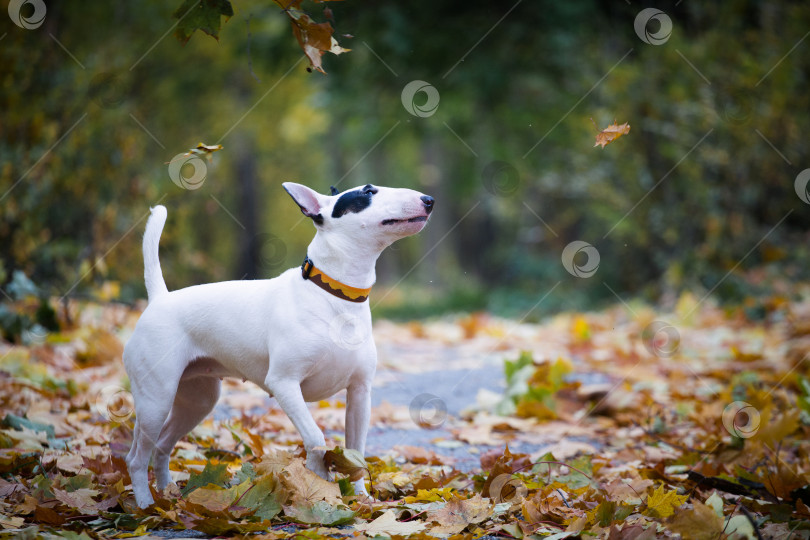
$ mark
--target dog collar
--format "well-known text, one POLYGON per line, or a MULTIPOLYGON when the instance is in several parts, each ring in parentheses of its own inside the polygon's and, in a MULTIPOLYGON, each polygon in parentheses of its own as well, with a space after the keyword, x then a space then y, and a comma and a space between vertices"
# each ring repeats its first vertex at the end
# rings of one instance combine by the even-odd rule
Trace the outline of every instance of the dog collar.
POLYGON ((301 267, 303 280, 308 280, 315 284, 327 292, 338 298, 352 302, 359 303, 365 302, 370 294, 371 288, 357 288, 346 285, 330 277, 314 266, 313 260, 306 256, 301 267))

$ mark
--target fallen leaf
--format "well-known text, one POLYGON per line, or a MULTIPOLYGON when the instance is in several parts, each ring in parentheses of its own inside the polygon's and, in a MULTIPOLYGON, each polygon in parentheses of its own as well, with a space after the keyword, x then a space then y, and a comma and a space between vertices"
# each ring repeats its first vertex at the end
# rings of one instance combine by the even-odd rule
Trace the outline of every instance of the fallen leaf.
POLYGON ((397 521, 396 516, 393 510, 389 509, 384 513, 373 521, 365 524, 357 524, 354 526, 355 530, 365 533, 366 536, 371 537, 382 535, 391 536, 396 535, 401 536, 405 536, 418 533, 424 530, 428 526, 420 521, 414 520, 407 522, 397 521))
POLYGON ((283 507, 286 515, 304 523, 327 525, 343 525, 353 521, 355 515, 353 511, 343 504, 331 504, 325 500, 319 500, 312 503, 307 501, 303 501, 298 504, 283 507))
POLYGON ((53 490, 55 498, 67 506, 78 510, 83 514, 90 515, 94 515, 98 513, 97 502, 92 498, 99 494, 98 490, 82 488, 69 492, 54 488, 53 490))
POLYGON ((325 480, 305 467, 301 461, 296 460, 290 463, 285 469, 280 476, 282 483, 292 494, 294 504, 312 504, 322 500, 334 505, 342 504, 340 489, 338 484, 325 480))
POLYGON ((720 537, 724 527, 724 521, 722 517, 718 516, 712 507, 697 501, 695 501, 692 509, 682 509, 676 514, 670 517, 666 522, 666 526, 672 531, 680 534, 683 538, 687 538, 697 540, 713 540, 720 537))
POLYGON ((680 507, 688 498, 688 495, 678 495, 676 490, 666 491, 662 483, 647 499, 647 508, 643 513, 651 517, 664 518, 671 516, 676 508, 680 507))
POLYGON ((211 484, 219 486, 223 486, 230 478, 226 463, 213 463, 209 461, 206 463, 202 472, 198 474, 192 474, 188 482, 182 491, 182 495, 186 496, 194 490, 201 487, 211 484))
POLYGON ((476 494, 473 498, 469 499, 454 498, 445 505, 442 509, 428 513, 428 518, 440 525, 431 529, 431 535, 442 537, 460 533, 469 525, 480 523, 491 515, 493 510, 490 501, 482 498, 480 494, 476 494))
POLYGON ((348 475, 350 480, 355 481, 363 478, 367 465, 365 458, 358 450, 348 449, 337 447, 332 450, 327 450, 324 455, 325 464, 327 469, 335 471, 339 473, 348 475))

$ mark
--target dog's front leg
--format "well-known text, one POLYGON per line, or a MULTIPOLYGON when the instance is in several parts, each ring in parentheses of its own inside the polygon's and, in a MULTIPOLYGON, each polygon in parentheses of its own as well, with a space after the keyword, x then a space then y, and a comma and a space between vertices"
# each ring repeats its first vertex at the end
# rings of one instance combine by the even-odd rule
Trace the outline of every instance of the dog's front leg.
POLYGON ((272 380, 265 383, 276 399, 279 405, 291 420, 301 436, 307 453, 307 468, 314 472, 323 478, 329 480, 329 475, 324 463, 325 450, 316 450, 316 447, 325 447, 325 437, 317 425, 308 409, 301 390, 300 382, 293 380, 272 380))
MULTIPOLYGON (((358 451, 364 455, 366 438, 370 419, 371 399, 371 384, 367 380, 359 383, 352 383, 347 390, 347 403, 345 421, 346 447, 358 451)), ((369 495, 363 478, 354 482, 354 488, 357 495, 369 495)))

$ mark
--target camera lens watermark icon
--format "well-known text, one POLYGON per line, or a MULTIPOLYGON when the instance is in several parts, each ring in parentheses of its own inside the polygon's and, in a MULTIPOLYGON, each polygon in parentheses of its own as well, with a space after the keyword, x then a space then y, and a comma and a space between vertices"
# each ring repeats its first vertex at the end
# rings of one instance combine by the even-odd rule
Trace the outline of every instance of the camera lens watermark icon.
POLYGON ((168 170, 170 178, 177 186, 187 190, 195 190, 201 188, 207 176, 207 166, 204 160, 195 155, 183 153, 175 156, 168 164, 168 170))
POLYGON ((287 253, 287 247, 284 241, 276 235, 269 233, 263 233, 256 236, 256 241, 258 253, 258 258, 262 267, 269 269, 274 269, 285 264, 287 253))
POLYGON ((329 334, 332 341, 338 346, 345 350, 353 351, 357 350, 366 344, 370 338, 370 326, 364 323, 359 317, 346 313, 342 313, 332 319, 329 326, 329 334))
POLYGON ((667 42, 671 36, 673 26, 670 17, 664 12, 655 8, 645 8, 638 13, 634 21, 634 28, 637 35, 643 42, 653 45, 661 45, 667 42))
POLYGON ((8 12, 11 19, 18 27, 25 29, 38 29, 44 22, 47 9, 43 0, 10 0, 8 7, 8 12), (26 12, 25 16, 22 11, 26 12))
POLYGON ((810 191, 808 189, 810 182, 810 167, 800 172, 797 176, 794 182, 794 189, 799 198, 806 204, 810 204, 810 191))
POLYGON ((496 504, 507 502, 509 503, 518 502, 525 498, 528 492, 526 485, 518 478, 510 474, 504 473, 497 476, 490 484, 488 492, 490 499, 496 504))
POLYGON ((49 331, 39 324, 34 324, 28 329, 22 331, 21 336, 23 344, 30 346, 35 345, 42 345, 46 340, 49 331))
POLYGON ((482 171, 482 182, 486 190, 492 194, 498 196, 511 196, 517 191, 520 185, 520 177, 516 168, 507 162, 496 160, 489 163, 482 171))
POLYGON ((726 406, 722 414, 722 422, 726 430, 733 436, 744 439, 753 437, 757 432, 760 426, 760 412, 752 405, 743 401, 735 401, 726 406))
POLYGON ((600 255, 597 249, 593 246, 585 241, 575 240, 567 245, 562 252, 562 263, 567 272, 576 277, 583 278, 589 278, 595 274, 600 264, 600 255), (579 254, 585 255, 586 260, 578 265, 576 259, 580 259, 579 254))
POLYGON ((113 385, 105 387, 97 394, 93 404, 93 409, 101 416, 107 420, 122 423, 129 419, 134 414, 134 401, 131 393, 119 386, 113 385))
POLYGON ((680 344, 680 334, 676 328, 670 324, 662 321, 654 321, 644 328, 641 335, 644 345, 651 354, 660 358, 667 358, 672 356, 678 351, 680 344))
POLYGON ((410 416, 414 423, 424 428, 433 429, 437 429, 446 421, 447 415, 447 406, 444 400, 434 394, 424 393, 415 397, 411 402, 409 406, 409 410, 410 416))
POLYGON ((440 97, 438 90, 429 83, 419 80, 414 80, 407 84, 403 89, 401 95, 401 100, 405 110, 414 116, 423 118, 432 116, 436 111, 439 105, 440 97), (417 99, 418 94, 424 94, 424 99, 417 99))
POLYGON ((719 113, 722 119, 727 123, 733 126, 742 126, 750 122, 755 101, 753 97, 750 93, 739 91, 734 91, 725 96, 719 109, 719 113))
POLYGON ((108 72, 104 72, 96 75, 91 79, 88 90, 88 96, 100 106, 104 108, 114 108, 120 105, 124 101, 125 87, 125 83, 122 77, 116 73, 108 72))

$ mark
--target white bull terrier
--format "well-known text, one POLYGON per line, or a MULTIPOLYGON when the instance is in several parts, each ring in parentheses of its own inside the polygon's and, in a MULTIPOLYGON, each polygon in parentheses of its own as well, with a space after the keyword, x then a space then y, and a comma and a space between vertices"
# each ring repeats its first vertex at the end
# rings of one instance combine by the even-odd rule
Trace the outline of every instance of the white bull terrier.
MULTIPOLYGON (((154 503, 149 487, 148 466, 154 450, 157 487, 162 490, 170 483, 169 458, 175 444, 211 412, 219 398, 221 377, 249 379, 275 398, 301 435, 307 454, 307 467, 325 479, 329 477, 323 459, 324 438, 305 403, 325 399, 346 388, 345 446, 363 453, 370 416, 370 391, 378 357, 372 335, 368 295, 375 280, 375 262, 383 250, 395 241, 423 230, 435 200, 414 190, 367 186, 325 196, 297 183, 282 185, 317 229, 302 267, 290 269, 274 279, 212 283, 169 292, 163 278, 158 255, 159 240, 168 213, 163 205, 153 208, 144 233, 143 250, 148 304, 124 350, 123 360, 130 380, 136 415, 132 447, 126 459, 138 507, 144 508, 154 503)), ((368 495, 363 479, 355 482, 356 494, 368 495)))

